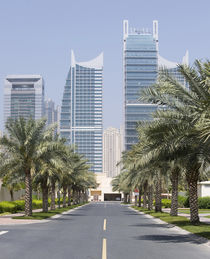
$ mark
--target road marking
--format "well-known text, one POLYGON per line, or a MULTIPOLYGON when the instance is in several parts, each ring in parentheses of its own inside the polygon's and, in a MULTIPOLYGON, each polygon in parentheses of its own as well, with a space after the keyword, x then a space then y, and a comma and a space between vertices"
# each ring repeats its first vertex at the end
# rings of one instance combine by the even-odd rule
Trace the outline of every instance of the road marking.
POLYGON ((8 231, 0 231, 0 235, 6 234, 8 231))
POLYGON ((107 259, 107 255, 106 250, 107 250, 106 245, 106 240, 107 239, 103 238, 102 251, 102 259, 107 259))
POLYGON ((104 219, 104 221, 103 230, 106 231, 106 219, 104 219))

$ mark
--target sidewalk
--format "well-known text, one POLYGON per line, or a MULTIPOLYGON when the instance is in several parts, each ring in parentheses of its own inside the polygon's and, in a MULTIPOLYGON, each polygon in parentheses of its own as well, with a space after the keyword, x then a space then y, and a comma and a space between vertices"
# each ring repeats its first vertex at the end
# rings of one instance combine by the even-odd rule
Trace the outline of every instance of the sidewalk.
MULTIPOLYGON (((23 219, 12 219, 12 217, 17 216, 24 216, 24 213, 16 213, 14 214, 3 215, 1 216, 0 214, 0 226, 3 225, 12 225, 23 224, 40 223, 48 222, 50 220, 45 219, 41 220, 23 219)), ((37 209, 33 210, 33 212, 40 212, 43 210, 41 209, 37 209)))
MULTIPOLYGON (((210 216, 210 213, 201 213, 200 215, 199 213, 200 221, 200 222, 208 224, 210 224, 210 218, 206 218, 205 216, 210 216)), ((178 216, 183 216, 189 218, 190 218, 190 214, 184 213, 178 213, 178 216)), ((162 211, 168 213, 170 213, 170 208, 163 208, 162 211)), ((184 208, 179 208, 182 209, 184 208)))

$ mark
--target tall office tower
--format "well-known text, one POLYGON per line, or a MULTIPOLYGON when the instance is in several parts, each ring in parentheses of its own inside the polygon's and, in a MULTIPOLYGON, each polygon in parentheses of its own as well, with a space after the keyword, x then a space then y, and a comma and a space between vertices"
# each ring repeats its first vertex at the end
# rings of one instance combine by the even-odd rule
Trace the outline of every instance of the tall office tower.
POLYGON ((102 97, 103 75, 103 53, 91 61, 85 62, 76 62, 73 51, 71 52, 71 66, 66 80, 61 109, 60 132, 61 136, 66 138, 69 144, 73 144, 77 146, 77 152, 84 155, 92 166, 90 170, 96 173, 102 173, 102 97))
MULTIPOLYGON (((140 90, 150 86, 156 82, 157 76, 161 73, 161 69, 164 68, 181 83, 185 86, 187 86, 185 79, 178 70, 177 63, 169 61, 159 55, 158 46, 158 21, 153 21, 153 32, 151 32, 147 29, 140 30, 136 29, 129 29, 127 19, 123 23, 123 32, 124 44, 123 53, 124 85, 124 149, 129 150, 133 144, 138 142, 136 127, 138 121, 152 120, 151 114, 159 107, 156 105, 150 104, 140 101, 140 90)), ((182 60, 182 64, 188 65, 189 63, 188 50, 182 60)))
POLYGON ((56 123, 57 125, 55 132, 59 134, 60 130, 60 106, 55 107, 55 103, 50 99, 46 100, 45 99, 44 106, 44 116, 47 120, 46 125, 48 126, 52 124, 56 123))
POLYGON ((104 130, 103 135, 103 173, 106 173, 108 177, 113 177, 117 176, 120 172, 120 168, 119 164, 118 166, 116 165, 120 162, 122 149, 121 135, 119 130, 111 127, 104 130))
POLYGON ((133 144, 138 143, 138 137, 136 129, 138 121, 147 120, 151 120, 151 113, 157 109, 157 105, 149 104, 145 103, 139 100, 139 94, 140 90, 149 86, 155 83, 157 77, 158 71, 157 43, 158 41, 158 25, 157 21, 153 21, 153 34, 147 29, 142 30, 129 28, 127 20, 123 20, 123 38, 124 42, 123 49, 123 59, 124 81, 123 79, 124 87, 124 149, 129 150, 133 144))
POLYGON ((6 77, 5 81, 4 92, 4 124, 9 117, 15 119, 21 117, 23 117, 27 119, 31 117, 35 119, 41 119, 44 113, 44 82, 43 78, 39 75, 11 75, 6 77))

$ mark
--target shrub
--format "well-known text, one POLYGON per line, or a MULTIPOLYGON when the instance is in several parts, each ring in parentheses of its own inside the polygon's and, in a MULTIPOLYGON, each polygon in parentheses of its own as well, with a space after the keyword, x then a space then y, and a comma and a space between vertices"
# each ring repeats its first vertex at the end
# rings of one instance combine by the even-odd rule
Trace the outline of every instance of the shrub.
POLYGON ((38 209, 42 208, 42 201, 40 200, 33 200, 32 203, 32 208, 34 209, 38 209))
POLYGON ((183 196, 178 196, 178 207, 181 208, 189 207, 189 197, 183 196))
POLYGON ((3 212, 7 212, 16 213, 18 210, 18 206, 12 202, 7 201, 4 201, 0 202, 1 211, 3 212))
POLYGON ((210 209, 210 197, 202 197, 198 198, 198 203, 199 209, 210 209))
POLYGON ((171 206, 171 200, 169 199, 162 199, 162 206, 166 208, 170 208, 171 206))
POLYGON ((25 208, 25 201, 23 200, 17 200, 13 202, 12 203, 16 205, 17 205, 17 210, 19 211, 23 211, 25 208))

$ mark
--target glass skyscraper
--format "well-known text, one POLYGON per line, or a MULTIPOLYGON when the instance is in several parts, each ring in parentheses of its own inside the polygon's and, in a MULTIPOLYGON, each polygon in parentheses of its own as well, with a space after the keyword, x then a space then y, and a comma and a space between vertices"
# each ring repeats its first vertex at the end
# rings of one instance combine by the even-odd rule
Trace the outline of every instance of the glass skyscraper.
POLYGON ((157 106, 139 101, 139 94, 140 90, 151 85, 156 82, 158 71, 157 44, 157 21, 153 21, 153 34, 148 30, 129 29, 128 22, 126 19, 123 24, 123 36, 124 42, 123 55, 124 85, 124 140, 125 150, 130 149, 132 145, 138 142, 138 137, 136 129, 138 120, 139 121, 151 120, 151 113, 156 110, 157 106))
MULTIPOLYGON (((136 129, 138 121, 146 121, 152 119, 152 113, 158 108, 157 105, 146 103, 139 100, 140 96, 140 90, 150 86, 156 82, 160 68, 165 68, 179 81, 186 86, 184 79, 178 71, 177 64, 161 57, 158 52, 158 21, 153 21, 153 28, 152 33, 150 30, 146 29, 141 30, 133 28, 129 28, 128 21, 124 19, 123 24, 123 71, 124 79, 123 77, 124 101, 124 149, 129 150, 133 144, 138 143, 138 135, 136 129)), ((188 64, 188 51, 183 59, 183 64, 188 64)))
POLYGON ((11 75, 6 77, 4 87, 4 122, 5 124, 8 118, 16 119, 20 117, 23 117, 27 119, 31 117, 34 119, 38 119, 42 118, 44 111, 44 82, 43 78, 39 75, 11 75))
POLYGON ((61 137, 65 137, 69 144, 75 145, 77 152, 84 155, 88 159, 88 163, 92 166, 90 170, 96 173, 102 173, 102 97, 103 75, 103 56, 102 52, 99 56, 92 60, 87 62, 76 62, 73 51, 71 52, 71 64, 64 89, 61 111, 60 131, 61 137))

